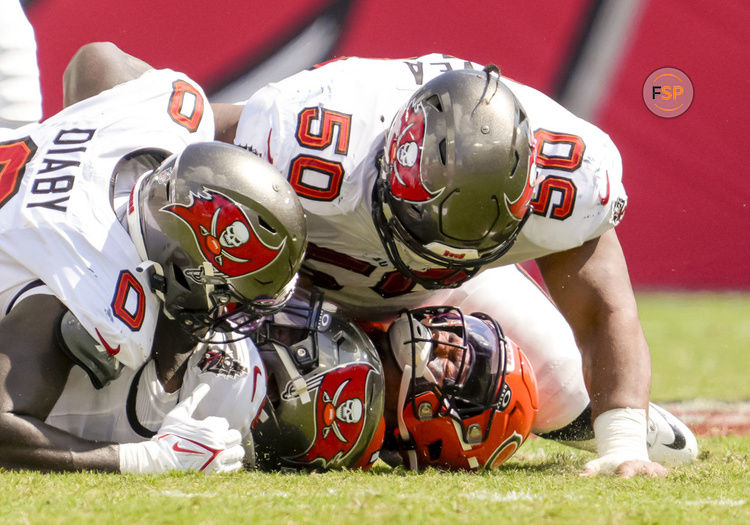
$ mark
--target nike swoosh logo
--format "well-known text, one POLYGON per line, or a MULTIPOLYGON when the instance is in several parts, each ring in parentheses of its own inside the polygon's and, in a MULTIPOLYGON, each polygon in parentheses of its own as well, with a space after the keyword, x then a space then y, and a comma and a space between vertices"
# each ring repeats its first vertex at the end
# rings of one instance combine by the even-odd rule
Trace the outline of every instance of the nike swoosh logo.
MULTIPOLYGON (((664 444, 664 446, 674 450, 680 450, 686 448, 686 439, 682 432, 674 425, 669 421, 668 417, 661 413, 662 416, 672 430, 674 435, 674 441, 670 444, 664 444)), ((661 412, 661 410, 657 407, 655 408, 661 412)))
POLYGON ((180 442, 175 442, 172 447, 173 450, 177 452, 181 452, 195 454, 202 454, 205 452, 201 451, 197 451, 192 449, 187 449, 180 446, 180 442))
POLYGON ((676 450, 680 450, 685 448, 686 444, 686 439, 682 432, 672 424, 668 421, 667 421, 673 432, 675 437, 673 442, 670 444, 665 444, 666 447, 676 450))
POLYGON ((599 197, 600 203, 605 206, 608 202, 610 197, 610 182, 608 172, 609 171, 605 172, 606 181, 607 181, 606 193, 603 197, 600 192, 599 197))
POLYGON ((176 452, 202 455, 207 454, 210 456, 200 468, 199 471, 203 471, 216 457, 224 449, 215 449, 194 440, 174 434, 164 434, 157 437, 161 439, 171 436, 179 440, 172 444, 172 449, 176 452), (181 446, 182 441, 190 443, 204 450, 187 449, 181 446))
POLYGON ((262 373, 259 367, 255 365, 254 369, 253 382, 253 389, 252 393, 251 400, 254 400, 255 395, 258 382, 257 381, 258 377, 262 375, 262 373))
POLYGON ((95 328, 96 333, 101 343, 104 347, 108 354, 113 356, 117 355, 120 351, 120 344, 115 348, 108 344, 97 329, 95 328))
POLYGON ((274 160, 271 154, 271 143, 272 127, 269 131, 267 139, 267 154, 268 160, 272 165, 274 161, 274 160))

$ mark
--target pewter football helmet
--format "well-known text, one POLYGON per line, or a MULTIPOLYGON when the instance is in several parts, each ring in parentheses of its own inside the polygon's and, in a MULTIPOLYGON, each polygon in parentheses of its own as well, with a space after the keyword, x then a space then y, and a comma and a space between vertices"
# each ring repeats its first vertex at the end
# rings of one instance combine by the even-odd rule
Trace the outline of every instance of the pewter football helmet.
POLYGON ((499 258, 512 246, 529 213, 534 171, 534 148, 527 116, 516 97, 501 81, 496 66, 487 66, 484 71, 464 70, 445 72, 418 89, 393 121, 386 142, 381 171, 376 187, 373 217, 384 245, 394 266, 427 288, 458 286, 463 279, 459 277, 473 274, 482 266, 499 258), (425 272, 418 269, 426 263, 454 272, 425 272))
POLYGON ((286 308, 260 326, 255 337, 268 377, 268 398, 253 432, 258 466, 265 469, 305 469, 368 468, 376 461, 384 436, 384 379, 382 365, 373 344, 360 328, 340 317, 334 306, 315 297, 308 303, 295 296, 286 308))
POLYGON ((163 301, 164 312, 197 335, 210 330, 231 331, 253 323, 261 316, 279 309, 290 297, 306 245, 306 227, 302 207, 290 185, 271 165, 238 147, 217 142, 191 144, 180 153, 170 156, 156 169, 141 176, 133 187, 128 207, 128 223, 130 234, 143 260, 153 262, 152 289, 163 301))

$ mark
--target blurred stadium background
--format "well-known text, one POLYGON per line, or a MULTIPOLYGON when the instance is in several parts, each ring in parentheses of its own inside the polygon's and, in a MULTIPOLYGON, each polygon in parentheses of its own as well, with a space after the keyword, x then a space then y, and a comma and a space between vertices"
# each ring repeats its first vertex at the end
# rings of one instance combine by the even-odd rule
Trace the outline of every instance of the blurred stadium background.
POLYGON ((741 0, 569 0, 505 1, 393 0, 287 0, 280 2, 224 0, 128 0, 28 0, 23 3, 37 34, 45 117, 61 109, 61 72, 80 44, 106 39, 157 67, 169 67, 186 72, 203 85, 214 100, 237 101, 245 99, 258 86, 336 56, 405 57, 438 51, 500 66, 504 74, 542 90, 610 134, 623 155, 625 183, 630 199, 625 218, 618 231, 628 257, 633 283, 637 290, 750 290, 750 179, 742 160, 748 135, 747 100, 750 47, 742 36, 750 24, 750 4, 741 0), (696 94, 690 110, 675 119, 662 119, 648 112, 641 97, 642 84, 651 72, 664 66, 678 67, 690 77, 696 94))

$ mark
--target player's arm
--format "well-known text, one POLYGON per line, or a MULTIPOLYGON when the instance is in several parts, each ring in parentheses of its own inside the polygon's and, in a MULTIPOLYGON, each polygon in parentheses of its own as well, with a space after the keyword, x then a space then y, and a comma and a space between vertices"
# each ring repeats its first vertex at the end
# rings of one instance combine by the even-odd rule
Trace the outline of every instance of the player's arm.
POLYGON ((584 377, 589 394, 600 456, 614 452, 614 457, 623 457, 616 473, 626 476, 637 474, 664 475, 664 467, 649 461, 646 448, 646 427, 629 418, 628 413, 614 410, 628 408, 645 411, 648 405, 651 375, 649 348, 642 330, 624 256, 616 234, 613 229, 577 248, 543 257, 537 260, 542 275, 554 300, 572 328, 582 354, 584 377), (604 414, 598 427, 595 421, 604 414))
MULTIPOLYGON (((98 94, 119 84, 138 78, 145 72, 154 68, 144 61, 126 53, 111 42, 94 42, 83 45, 75 54, 64 71, 63 78, 63 103, 65 107, 98 94)), ((216 139, 228 143, 233 143, 242 108, 240 104, 212 103, 215 121, 216 139)))
POLYGON ((117 85, 137 78, 152 68, 149 64, 133 56, 126 53, 110 42, 94 42, 83 45, 75 54, 65 69, 63 76, 63 103, 65 108, 75 103, 88 98, 117 85))
POLYGON ((90 469, 114 472, 119 471, 119 453, 116 445, 83 440, 45 424, 44 421, 63 389, 72 363, 57 345, 54 333, 55 324, 64 310, 62 303, 51 295, 36 295, 21 301, 0 323, 0 467, 63 471, 90 469))
POLYGON ((214 115, 215 125, 215 139, 229 144, 234 144, 238 124, 243 107, 242 105, 223 103, 211 103, 214 115))
POLYGON ((209 389, 206 384, 195 390, 166 415, 157 434, 152 440, 136 443, 116 444, 84 440, 49 425, 44 422, 64 388, 72 363, 58 345, 55 334, 56 325, 65 308, 54 296, 36 295, 23 300, 0 323, 0 446, 0 467, 49 471, 97 470, 106 472, 159 473, 174 470, 199 470, 207 472, 225 472, 241 469, 244 452, 239 431, 230 428, 226 418, 208 417, 202 420, 193 419, 192 414, 209 389))

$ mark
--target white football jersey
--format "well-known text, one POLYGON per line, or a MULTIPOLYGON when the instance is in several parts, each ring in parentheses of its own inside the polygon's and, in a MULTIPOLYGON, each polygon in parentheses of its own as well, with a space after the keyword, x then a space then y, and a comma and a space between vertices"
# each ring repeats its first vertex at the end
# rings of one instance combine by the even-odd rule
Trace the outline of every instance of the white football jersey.
POLYGON ((151 70, 134 80, 115 87, 67 108, 42 123, 0 132, 0 318, 6 315, 24 290, 43 283, 64 303, 101 347, 129 367, 136 368, 145 361, 150 353, 159 304, 139 266, 142 262, 128 234, 118 221, 110 203, 110 184, 114 168, 122 157, 137 150, 158 148, 170 153, 178 152, 191 143, 214 139, 214 121, 212 111, 201 88, 182 74, 169 70, 151 70))
MULTIPOLYGON (((378 172, 377 158, 383 151, 386 134, 394 117, 416 89, 442 72, 463 68, 482 69, 479 64, 437 54, 412 59, 390 60, 351 58, 337 60, 264 87, 247 99, 238 127, 235 143, 270 161, 289 180, 299 196, 307 214, 309 242, 304 268, 316 285, 326 289, 330 299, 358 313, 375 315, 427 303, 431 293, 400 274, 389 261, 372 220, 372 192, 378 172)), ((493 265, 508 265, 575 247, 615 226, 626 204, 619 153, 607 135, 593 125, 583 121, 540 92, 505 78, 502 79, 525 108, 538 145, 538 182, 532 202, 533 211, 512 249, 493 265)))
POLYGON ((266 372, 256 348, 249 338, 241 341, 219 345, 210 344, 196 350, 190 358, 181 389, 173 393, 166 393, 157 376, 154 360, 149 360, 138 370, 124 369, 121 375, 97 391, 83 370, 77 366, 73 368, 62 393, 46 420, 48 424, 85 439, 123 443, 142 441, 150 438, 158 431, 165 416, 179 401, 192 393, 199 384, 205 383, 212 387, 196 408, 192 418, 200 420, 210 416, 226 417, 231 427, 246 436, 259 412, 266 394, 266 372))

